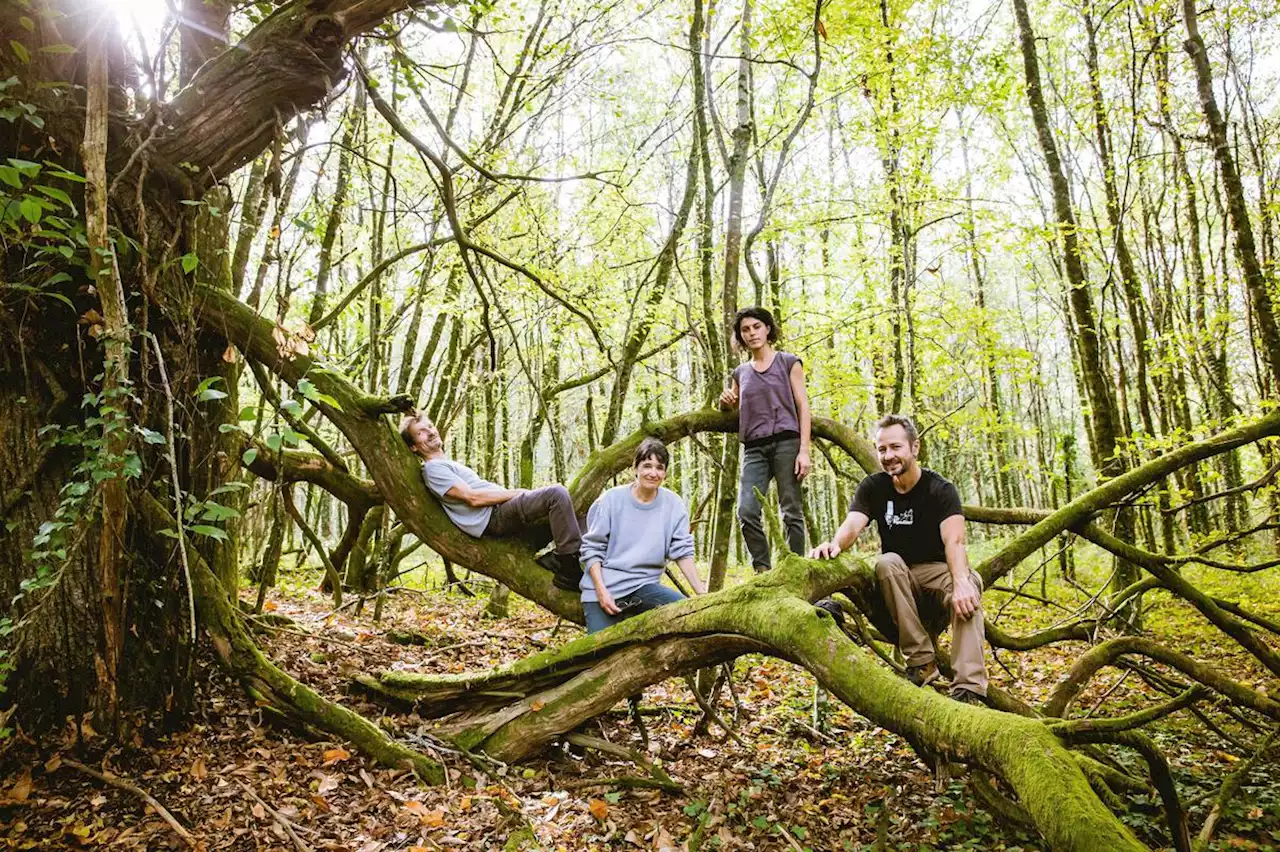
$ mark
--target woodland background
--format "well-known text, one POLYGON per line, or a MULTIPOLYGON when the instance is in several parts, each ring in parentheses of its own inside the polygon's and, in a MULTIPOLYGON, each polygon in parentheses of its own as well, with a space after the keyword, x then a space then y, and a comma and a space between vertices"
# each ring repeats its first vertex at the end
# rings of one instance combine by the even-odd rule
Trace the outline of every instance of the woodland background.
MULTIPOLYGON (((3 382, 0 599, 11 601, 4 619, 13 838, 36 777, 78 830, 97 806, 49 756, 83 750, 178 797, 205 780, 190 756, 209 742, 187 724, 215 704, 233 719, 228 768, 264 735, 230 679, 311 737, 325 731, 388 766, 405 759, 405 720, 378 734, 333 708, 348 702, 378 719, 368 699, 343 696, 349 677, 384 666, 438 672, 497 665, 577 635, 522 599, 574 621, 572 596, 558 596, 519 548, 483 549, 448 533, 391 430, 395 413, 416 405, 439 422, 449 454, 513 488, 564 481, 582 503, 624 473, 629 441, 646 432, 673 441, 669 483, 691 506, 700 563, 718 588, 748 580, 733 514, 739 451, 728 420, 706 409, 739 359, 727 331, 739 306, 764 304, 781 320, 782 347, 803 357, 819 433, 806 495, 810 540, 829 538, 873 459, 865 439, 882 412, 910 412, 924 428, 924 462, 957 483, 969 513, 973 558, 1002 580, 985 601, 1017 658, 1000 657, 1000 686, 1064 714, 1063 674, 1094 714, 1170 699, 1154 732, 1205 842, 1268 848, 1280 830, 1274 781, 1276 565, 1280 538, 1277 291, 1277 14, 1270 3, 1070 2, 510 2, 446 6, 389 2, 6 3, 0 17, 3 382), (1143 653, 1145 669, 1082 670, 1084 644, 1114 661, 1143 653), (455 648, 487 642, 447 663, 397 641, 455 648), (1137 643, 1149 640, 1199 660, 1229 683, 1137 643), (177 735, 150 764, 131 750, 154 744, 177 735)), ((1089 848, 1032 807, 1021 787, 950 788, 971 835, 958 839, 882 805, 936 809, 928 778, 897 739, 889 795, 857 785, 867 751, 840 752, 850 735, 902 733, 933 771, 955 741, 922 743, 871 702, 833 710, 800 669, 741 656, 736 679, 760 686, 759 665, 778 681, 746 702, 705 667, 700 692, 748 717, 723 745, 726 764, 751 758, 746 739, 779 752, 770 765, 807 764, 770 716, 791 720, 870 810, 855 818, 797 821, 724 810, 732 796, 610 800, 632 823, 684 819, 682 842, 769 847, 932 843, 1089 848)), ((577 811, 578 829, 527 817, 550 769, 528 770, 463 823, 499 846, 515 833, 532 843, 625 842, 598 808, 577 811)), ((362 782, 393 818, 360 842, 431 845, 454 828, 399 774, 362 782)), ((686 787, 701 774, 697 739, 716 718, 672 681, 659 688, 653 734, 686 787)), ((1157 783, 1118 811, 1146 844, 1186 847, 1156 759, 1141 745, 1157 783)), ((282 820, 256 813, 234 844, 295 822, 342 844, 353 839, 304 794, 282 820)), ((232 838, 216 803, 181 815, 207 837, 232 838)), ((758 795, 784 782, 754 769, 734 775, 758 795)), ((772 647, 817 674, 800 641, 772 647)), ((800 801, 821 812, 818 788, 796 780, 800 801)), ((396 707, 391 680, 361 676, 396 707)), ((763 648, 726 642, 715 661, 763 648)), ((451 777, 414 751, 420 774, 451 777)), ((605 727, 624 739, 641 735, 615 719, 605 727)))

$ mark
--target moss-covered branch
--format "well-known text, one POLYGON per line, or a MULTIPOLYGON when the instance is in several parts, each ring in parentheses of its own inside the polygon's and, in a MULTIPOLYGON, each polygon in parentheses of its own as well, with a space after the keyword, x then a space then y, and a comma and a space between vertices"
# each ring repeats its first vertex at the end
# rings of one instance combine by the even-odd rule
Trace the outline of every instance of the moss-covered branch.
MULTIPOLYGON (((576 475, 569 488, 578 512, 584 512, 602 491, 610 479, 630 467, 634 451, 646 437, 655 437, 670 443, 701 433, 730 433, 738 430, 738 415, 736 411, 723 412, 713 408, 703 408, 645 424, 626 437, 593 453, 576 475)), ((815 438, 822 438, 838 446, 853 458, 867 473, 879 470, 879 464, 875 452, 869 441, 847 426, 831 419, 815 417, 812 423, 812 433, 815 438)))
MULTIPOLYGON (((397 768, 410 767, 427 782, 441 783, 445 777, 443 767, 432 759, 396 741, 358 713, 326 699, 282 670, 265 657, 257 647, 223 586, 195 550, 189 554, 193 590, 200 624, 207 632, 220 661, 254 698, 289 721, 341 737, 385 766, 397 768)), ((140 502, 140 513, 158 548, 173 543, 158 534, 176 526, 172 516, 152 497, 145 494, 140 502)))
POLYGON ((1069 705, 1092 677, 1104 666, 1111 664, 1128 654, 1137 654, 1177 669, 1191 679, 1212 689, 1239 705, 1247 707, 1274 719, 1280 719, 1280 703, 1246 685, 1222 675, 1217 669, 1144 637, 1134 636, 1122 636, 1102 642, 1079 657, 1066 677, 1055 688, 1044 708, 1046 716, 1062 717, 1069 705))
MULTIPOLYGON (((1280 408, 1243 425, 1223 431, 1203 440, 1186 444, 1105 482, 1043 518, 976 568, 988 587, 1035 551, 1061 533, 1085 523, 1095 515, 1146 486, 1186 466, 1253 442, 1268 436, 1280 434, 1280 408)), ((1012 519, 1013 515, 1034 510, 990 510, 985 517, 966 508, 966 516, 985 522, 1022 523, 1026 521, 1012 519), (993 520, 1002 516, 1010 519, 1001 521, 993 520)))

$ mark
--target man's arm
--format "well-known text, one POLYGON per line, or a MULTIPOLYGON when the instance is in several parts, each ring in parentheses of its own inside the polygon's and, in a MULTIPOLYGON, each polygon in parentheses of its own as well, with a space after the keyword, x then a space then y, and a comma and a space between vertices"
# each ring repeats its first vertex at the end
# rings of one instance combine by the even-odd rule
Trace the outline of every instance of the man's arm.
POLYGON ((805 478, 810 470, 811 426, 811 413, 807 396, 803 366, 798 359, 790 369, 789 380, 796 406, 800 436, 799 452, 795 464, 795 473, 798 478, 805 478))
POLYGON ((487 507, 502 504, 522 493, 522 489, 513 489, 491 488, 480 489, 472 488, 459 480, 445 493, 447 497, 464 503, 473 508, 487 507))
POLYGON ((869 517, 861 511, 854 510, 849 512, 831 541, 819 545, 811 550, 809 557, 828 559, 834 558, 844 551, 849 549, 869 523, 869 517))
POLYGON ((690 556, 681 558, 677 560, 677 565, 688 581, 693 589, 694 593, 699 595, 706 594, 706 588, 699 576, 693 557, 690 556))
POLYGON ((962 618, 969 619, 976 610, 980 602, 980 595, 970 575, 970 570, 965 543, 965 528, 963 515, 957 514, 944 519, 939 526, 944 545, 946 561, 952 580, 952 607, 955 613, 962 618))

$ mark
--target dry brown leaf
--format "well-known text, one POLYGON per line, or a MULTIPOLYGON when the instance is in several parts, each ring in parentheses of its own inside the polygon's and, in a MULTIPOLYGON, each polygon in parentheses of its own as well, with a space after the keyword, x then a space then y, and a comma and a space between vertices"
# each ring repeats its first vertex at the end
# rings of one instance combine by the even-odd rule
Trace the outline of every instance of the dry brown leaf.
POLYGON ((278 608, 278 603, 274 601, 269 601, 264 602, 263 610, 267 612, 275 612, 278 608))
POLYGON ((326 750, 323 754, 323 765, 327 766, 339 762, 349 759, 351 756, 350 752, 341 747, 326 750))
POLYGON ((545 707, 545 702, 539 699, 534 699, 536 700, 532 701, 530 706, 532 711, 537 712, 545 707))
POLYGON ((340 785, 342 776, 338 772, 330 775, 325 775, 321 780, 317 792, 320 796, 335 789, 340 785))
POLYGON ((420 818, 423 825, 430 828, 437 828, 443 826, 445 819, 443 810, 436 809, 425 814, 420 818))
POLYGON ((30 768, 24 768, 24 770, 15 782, 5 793, 6 797, 12 801, 21 802, 26 801, 30 794, 32 787, 30 768))
POLYGON ((56 754, 44 764, 46 773, 51 773, 57 770, 61 766, 62 762, 60 754, 56 754))
POLYGON ((313 803, 323 812, 329 812, 331 809, 327 801, 321 795, 313 794, 310 798, 313 803))
POLYGON ((222 360, 227 363, 232 364, 236 363, 238 358, 238 354, 234 345, 229 345, 224 351, 222 355, 222 360))
POLYGON ((608 803, 601 799, 593 798, 589 800, 588 807, 589 812, 598 820, 603 822, 607 817, 609 813, 609 808, 608 803))
POLYGON ((470 810, 473 804, 472 797, 465 796, 460 799, 458 807, 463 812, 470 810))
POLYGON ((203 756, 198 756, 192 764, 190 768, 190 774, 197 780, 203 780, 207 774, 207 768, 205 760, 203 756))
POLYGON ((260 803, 255 803, 251 810, 254 816, 259 819, 265 818, 266 814, 265 808, 260 803))

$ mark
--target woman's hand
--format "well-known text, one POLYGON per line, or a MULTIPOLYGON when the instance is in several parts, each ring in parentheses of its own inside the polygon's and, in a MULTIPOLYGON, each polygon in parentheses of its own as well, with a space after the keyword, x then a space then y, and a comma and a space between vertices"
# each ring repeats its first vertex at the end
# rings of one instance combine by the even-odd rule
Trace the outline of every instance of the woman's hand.
POLYGON ((608 615, 615 616, 621 612, 608 590, 602 583, 596 583, 595 588, 598 602, 602 610, 608 615))
POLYGON ((719 398, 719 404, 722 409, 729 409, 737 407, 739 400, 739 395, 736 384, 722 392, 719 398))
POLYGON ((811 462, 808 450, 801 449, 796 458, 794 466, 794 473, 798 479, 803 479, 809 474, 811 467, 811 462))

